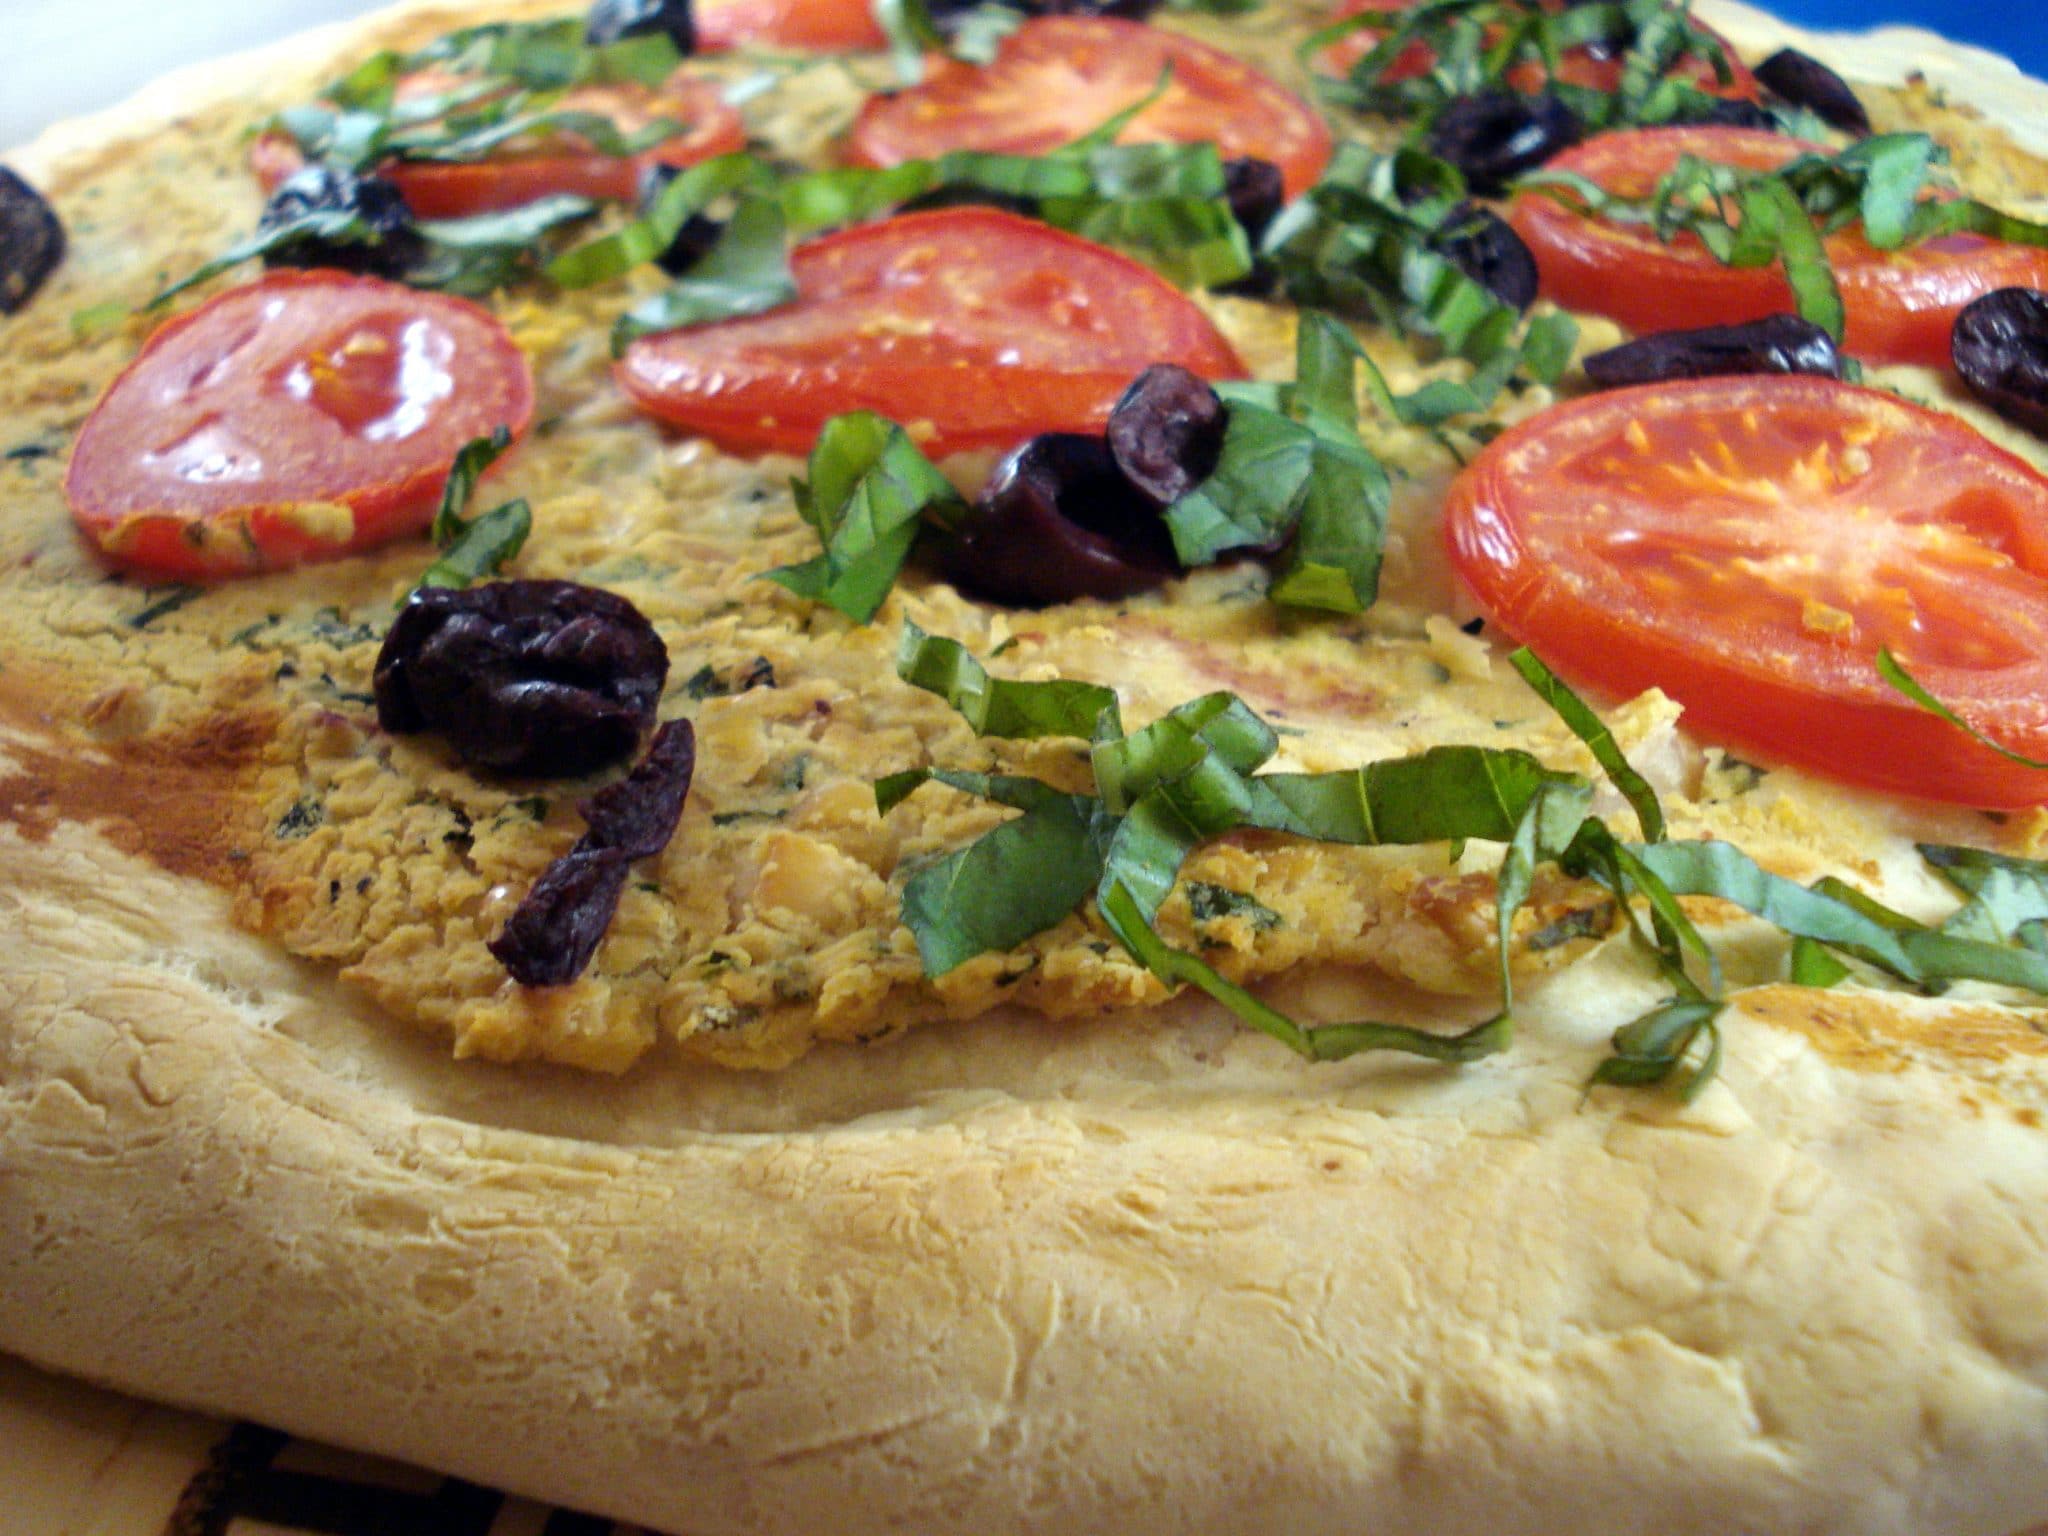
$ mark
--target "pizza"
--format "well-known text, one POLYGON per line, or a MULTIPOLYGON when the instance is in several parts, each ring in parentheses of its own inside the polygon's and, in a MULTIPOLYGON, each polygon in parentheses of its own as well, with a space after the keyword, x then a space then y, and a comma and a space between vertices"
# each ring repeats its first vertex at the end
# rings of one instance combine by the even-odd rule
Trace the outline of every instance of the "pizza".
POLYGON ((12 155, 0 188, 0 634, 0 1346, 41 1365, 677 1532, 1144 1530, 2024 1533, 2048 1525, 2048 663, 2048 156, 2039 86, 1917 34, 1815 41, 1738 6, 1311 3, 986 7, 412 5, 239 62, 12 155))

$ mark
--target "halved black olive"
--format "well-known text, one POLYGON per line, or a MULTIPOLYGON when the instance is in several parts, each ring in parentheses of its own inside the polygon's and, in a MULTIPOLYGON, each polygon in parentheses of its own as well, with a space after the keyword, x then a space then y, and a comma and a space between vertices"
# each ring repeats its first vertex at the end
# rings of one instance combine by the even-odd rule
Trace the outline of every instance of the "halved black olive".
POLYGON ((691 0, 594 0, 586 19, 585 42, 592 47, 606 46, 631 37, 666 33, 680 52, 686 56, 694 52, 696 36, 691 0))
POLYGON ((1835 344, 1823 328, 1791 314, 1780 314, 1744 324, 1653 333, 1587 357, 1583 365, 1590 380, 1602 389, 1663 381, 1749 373, 1840 376, 1840 358, 1835 344))
POLYGON ((649 622, 630 602, 608 591, 568 581, 516 580, 463 589, 423 588, 413 592, 388 631, 373 670, 379 725, 393 733, 440 731, 466 763, 517 776, 572 776, 593 771, 628 756, 652 722, 668 667, 667 650, 649 622))
POLYGON ((1501 194, 1509 181, 1579 141, 1584 127, 1576 114, 1558 98, 1547 94, 1527 97, 1508 91, 1488 91, 1454 99, 1440 112, 1428 131, 1426 146, 1431 153, 1459 168, 1472 191, 1486 197, 1501 194))
POLYGON ((1149 367, 1135 379, 1113 407, 1106 429, 1106 441, 1117 468, 1133 487, 1162 509, 1192 491, 1213 473, 1220 456, 1228 416, 1222 401, 1206 381, 1179 365, 1162 363, 1149 367))
POLYGON ((948 579, 970 595, 1017 606, 1040 606, 1086 597, 1115 599, 1158 585, 1180 570, 1159 507, 1126 480, 1103 438, 1076 434, 1046 434, 1031 440, 1002 461, 967 521, 941 548, 941 566, 948 579))
POLYGON ((66 237, 61 222, 50 204, 30 185, 7 167, 0 165, 0 315, 20 311, 60 262, 66 250, 66 237))
POLYGON ((2048 438, 2048 293, 2026 288, 2005 288, 1988 293, 1969 304, 1959 314, 1953 328, 1951 350, 1957 372, 1976 395, 1999 414, 2048 438))
POLYGON ((1872 128, 1865 108, 1841 77, 1810 55, 1785 47, 1766 59, 1753 70, 1758 81, 1773 95, 1794 106, 1805 106, 1834 128, 1859 136, 1867 136, 1872 128))
POLYGON ((1518 310, 1526 310, 1537 297, 1539 274, 1534 255, 1514 229, 1498 215, 1474 204, 1460 203, 1447 214, 1432 247, 1467 276, 1518 310))
POLYGON ((269 233, 319 213, 349 216, 359 223, 367 239, 325 239, 311 233, 274 248, 264 256, 266 266, 325 267, 391 277, 398 276, 415 263, 422 253, 422 241, 397 185, 383 177, 352 172, 321 163, 311 163, 296 172, 279 185, 267 201, 258 222, 259 233, 269 233))

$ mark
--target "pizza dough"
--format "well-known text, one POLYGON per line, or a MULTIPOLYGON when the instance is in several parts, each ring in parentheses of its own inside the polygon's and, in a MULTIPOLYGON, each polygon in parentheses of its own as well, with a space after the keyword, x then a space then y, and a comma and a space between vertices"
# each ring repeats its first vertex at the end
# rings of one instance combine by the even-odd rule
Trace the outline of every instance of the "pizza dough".
MULTIPOLYGON (((828 1046, 773 1076, 686 1065, 618 1077, 448 1060, 443 1044, 396 1029, 322 969, 236 930, 195 828, 188 858, 139 859, 74 786, 144 813, 152 790, 51 761, 48 730, 13 687, 0 749, 14 765, 0 837, 0 1348, 131 1391, 228 1412, 681 1533, 1050 1532, 1692 1533, 1821 1531, 2008 1536, 2048 1520, 2048 1047, 2038 1014, 1987 1005, 1758 986, 1730 1008, 1723 1075, 1696 1104, 1582 1086, 1613 1030, 1659 995, 1619 943, 1556 973, 1524 1001, 1514 1050, 1455 1072, 1370 1058, 1312 1068, 1188 1000, 1148 1014, 1060 1024, 999 1015, 917 1031, 875 1050, 828 1046)), ((1341 1009, 1441 1009, 1386 978, 1347 970, 1292 983, 1341 1009)), ((1857 836, 1893 836, 1884 804, 1841 796, 1857 836)), ((49 139, 20 168, 110 136, 107 122, 49 139)), ((323 60, 348 44, 327 33, 301 45, 323 60)), ((1732 956, 1761 937, 1718 922, 1732 956)))

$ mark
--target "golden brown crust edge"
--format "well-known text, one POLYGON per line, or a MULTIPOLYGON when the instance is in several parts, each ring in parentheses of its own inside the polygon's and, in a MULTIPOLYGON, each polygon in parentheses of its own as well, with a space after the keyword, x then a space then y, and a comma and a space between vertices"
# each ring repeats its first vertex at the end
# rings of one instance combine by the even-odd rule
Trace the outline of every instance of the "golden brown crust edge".
POLYGON ((808 1063, 784 1083, 737 1086, 738 1109, 637 1085, 451 1065, 388 1034, 327 981, 229 929, 222 900, 67 824, 36 840, 0 831, 0 1345, 46 1365, 688 1533, 1107 1531, 1461 1533, 1816 1531, 2001 1536, 2048 1518, 2048 1064, 2024 1021, 1980 1010, 1966 1052, 1923 1050, 1911 1025, 1933 1006, 1760 996, 1731 1018, 1726 1079, 1694 1110, 1578 1089, 1637 983, 1597 962, 1535 1000, 1514 1056, 1451 1077, 1401 1067, 1301 1068, 1269 1044, 1184 1016, 1078 1033, 998 1021, 808 1063))
MULTIPOLYGON (((0 986, 8 1016, 0 1085, 0 1345, 47 1365, 684 1532, 1240 1531, 1283 1519, 1290 1530, 1393 1533, 1839 1531, 2001 1536, 2048 1517, 2048 1141, 2036 1109, 2048 1074, 2022 1020, 1960 1063, 1858 1057, 1856 1005, 1731 1019, 1728 1080, 1691 1112, 1619 1093, 1577 1102, 1600 1029, 1562 1025, 1587 999, 1549 996, 1512 1058, 1458 1075, 1336 1068, 1311 1082, 1262 1041, 1139 1025, 1110 1043, 1019 1025, 926 1033, 963 1090, 867 1100, 874 1112, 805 1130, 647 1133, 601 1083, 546 1074, 493 1076, 517 1110, 426 1111, 458 1072, 336 1017, 339 995, 223 925, 219 901, 68 827, 41 843, 0 840, 0 986), (539 1135, 479 1121, 546 1116, 585 1135, 539 1135)), ((877 1052, 803 1065, 788 1092, 834 1094, 877 1052)), ((1623 977, 1583 980, 1627 1000, 1623 977)))

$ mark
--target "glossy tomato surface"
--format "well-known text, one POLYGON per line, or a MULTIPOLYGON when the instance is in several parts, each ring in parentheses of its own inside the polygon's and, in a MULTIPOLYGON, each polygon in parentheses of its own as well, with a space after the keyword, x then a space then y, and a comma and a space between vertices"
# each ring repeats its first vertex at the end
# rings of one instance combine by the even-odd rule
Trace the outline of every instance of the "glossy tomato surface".
MULTIPOLYGON (((1694 18, 1693 27, 1724 48, 1730 78, 1722 82, 1712 60, 1691 54, 1679 60, 1672 74, 1709 94, 1730 98, 1757 101, 1761 93, 1753 74, 1721 35, 1694 18)), ((1621 87, 1624 65, 1621 52, 1598 53, 1584 46, 1566 51, 1558 61, 1554 77, 1562 83, 1611 93, 1621 87)), ((1375 48, 1386 34, 1371 28, 1362 28, 1326 48, 1315 62, 1320 71, 1343 75, 1375 48)), ((1383 83, 1394 83, 1425 74, 1435 62, 1428 46, 1418 42, 1407 47, 1382 76, 1383 83)), ((1415 0, 1349 0, 1332 14, 1332 21, 1370 13, 1394 16, 1413 8, 1415 0)), ((1534 93, 1544 89, 1549 77, 1541 65, 1529 60, 1508 73, 1508 83, 1519 91, 1534 93)), ((1488 42, 1498 41, 1503 29, 1496 25, 1485 30, 1488 42)), ((1563 9, 1561 4, 1546 3, 1544 10, 1563 9)))
POLYGON ((1012 446, 1040 432, 1100 430, 1115 400, 1136 374, 1154 362, 1176 362, 1210 379, 1242 375, 1243 366, 1223 337, 1187 297, 1136 261, 1031 220, 985 208, 957 208, 902 216, 812 241, 792 253, 799 300, 776 312, 651 336, 633 343, 616 368, 621 385, 644 410, 733 448, 807 452, 825 419, 849 410, 872 409, 901 423, 930 451, 1012 446))
POLYGON ((1330 132, 1315 109, 1256 69, 1200 42, 1144 24, 1106 17, 1052 16, 1028 21, 1003 41, 995 61, 984 68, 951 60, 928 60, 925 82, 895 95, 874 97, 864 106, 847 139, 847 158, 856 165, 885 166, 964 149, 1039 155, 1074 140, 1153 93, 1168 65, 1173 72, 1163 97, 1124 128, 1119 142, 1215 142, 1223 158, 1258 157, 1279 166, 1288 197, 1305 191, 1319 176, 1331 153, 1330 132))
MULTIPOLYGON (((1543 294, 1568 307, 1600 312, 1637 331, 1738 323, 1794 310, 1793 294, 1778 266, 1741 269, 1723 266, 1689 233, 1665 245, 1650 230, 1586 218, 1535 192, 1518 194, 1509 218, 1537 258, 1543 294)), ((1972 300, 2000 287, 2048 287, 2048 251, 1966 235, 1942 238, 1900 251, 1878 251, 1852 225, 1825 241, 1846 311, 1846 348, 1867 360, 1946 367, 1955 316, 1972 300)), ((1598 136, 1552 159, 1545 170, 1575 172, 1616 193, 1642 196, 1686 154, 1748 169, 1768 170, 1820 146, 1764 131, 1711 126, 1622 131, 1598 136)))
POLYGON ((1490 619, 1572 680, 1622 698, 1656 686, 1684 705, 1687 725, 1702 736, 1847 781, 1938 801, 2002 808, 2048 802, 2048 774, 2011 763, 1893 691, 1875 670, 1879 647, 1888 647, 1917 679, 1991 737, 2032 756, 2048 755, 2048 479, 1955 419, 1882 393, 1818 378, 1756 376, 1699 380, 1604 393, 1561 405, 1500 436, 1455 481, 1445 510, 1453 565, 1490 619))
MULTIPOLYGON (((376 169, 397 184, 411 212, 423 219, 449 219, 513 208, 557 193, 623 201, 634 197, 642 171, 652 164, 686 165, 745 147, 744 123, 715 84, 678 73, 659 92, 629 83, 583 86, 564 93, 550 110, 594 113, 609 118, 623 134, 633 134, 661 121, 685 124, 684 131, 634 156, 605 155, 570 135, 542 142, 512 142, 488 158, 475 162, 386 161, 376 169)), ((250 163, 268 190, 305 164, 296 144, 273 133, 255 140, 250 163)), ((419 71, 400 84, 396 94, 400 101, 441 94, 460 84, 462 77, 443 71, 419 71)))
POLYGON ((533 383, 524 357, 498 320, 474 304, 373 279, 325 271, 289 271, 228 292, 162 326, 97 404, 78 435, 64 489, 78 526, 109 560, 150 575, 204 580, 334 557, 422 531, 432 516, 452 458, 461 444, 501 426, 518 436, 532 419, 533 383))
POLYGON ((823 51, 873 49, 885 46, 886 40, 867 0, 696 0, 694 15, 699 50, 713 52, 748 45, 823 51))

